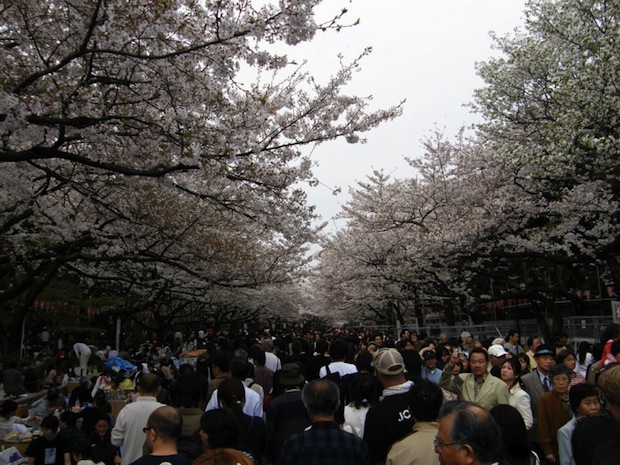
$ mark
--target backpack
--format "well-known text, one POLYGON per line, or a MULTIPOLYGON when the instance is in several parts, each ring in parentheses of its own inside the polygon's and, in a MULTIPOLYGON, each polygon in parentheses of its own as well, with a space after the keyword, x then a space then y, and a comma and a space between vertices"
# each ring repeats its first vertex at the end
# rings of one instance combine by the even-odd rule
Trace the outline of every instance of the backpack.
POLYGON ((322 379, 327 379, 332 381, 338 386, 340 393, 340 405, 335 415, 335 421, 339 424, 344 424, 344 408, 347 402, 347 387, 343 380, 342 375, 338 372, 330 372, 329 364, 325 366, 326 370, 326 376, 322 379))
POLYGON ((198 430, 191 436, 182 436, 178 438, 177 443, 177 450, 178 454, 182 455, 189 459, 191 463, 202 454, 203 450, 198 428, 198 430))

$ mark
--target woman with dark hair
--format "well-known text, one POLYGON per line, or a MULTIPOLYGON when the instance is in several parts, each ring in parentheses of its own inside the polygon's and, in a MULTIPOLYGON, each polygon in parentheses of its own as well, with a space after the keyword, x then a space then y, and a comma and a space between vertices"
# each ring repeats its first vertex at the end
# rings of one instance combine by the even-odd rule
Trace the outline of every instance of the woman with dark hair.
POLYGON ((460 362, 462 367, 460 371, 460 373, 470 373, 471 371, 469 360, 469 353, 465 351, 463 351, 459 354, 460 362))
POLYGON ((527 431, 522 416, 512 405, 500 404, 492 408, 489 412, 499 426, 501 434, 501 444, 500 451, 501 457, 497 464, 502 465, 537 465, 541 462, 535 452, 531 451, 527 435, 527 431))
POLYGON ((584 383, 585 379, 581 374, 576 371, 577 359, 574 353, 569 349, 563 349, 557 354, 556 359, 556 364, 561 364, 568 368, 572 374, 571 376, 569 389, 574 385, 584 383))
POLYGON ((371 374, 374 374, 374 369, 372 366, 372 362, 375 356, 370 352, 366 350, 359 352, 355 357, 354 363, 359 373, 363 372, 371 374))
POLYGON ((531 400, 529 394, 522 388, 520 380, 520 372, 521 368, 520 364, 516 358, 511 358, 504 361, 501 367, 500 375, 502 380, 507 386, 509 393, 509 404, 517 410, 523 419, 526 429, 532 428, 533 420, 533 416, 531 406, 531 400))
POLYGON ((529 356, 525 353, 521 353, 517 354, 516 358, 520 365, 520 376, 524 376, 526 374, 530 372, 530 363, 529 356))
POLYGON ((257 465, 263 464, 263 458, 266 451, 267 442, 266 435, 266 427, 265 423, 261 417, 253 417, 245 414, 242 409, 245 402, 245 388, 242 381, 236 378, 228 378, 222 382, 218 388, 218 400, 221 408, 228 409, 234 413, 238 420, 240 428, 239 443, 240 449, 251 453, 257 465))
POLYGON ((585 378, 587 375, 587 371, 589 366, 593 364, 595 360, 593 355, 590 351, 591 344, 587 341, 583 341, 578 345, 577 358, 577 362, 576 371, 581 374, 585 378))
POLYGON ((402 350, 401 353, 405 366, 405 376, 407 380, 411 380, 416 381, 421 379, 422 365, 422 360, 418 352, 411 350, 402 350))
POLYGON ((351 383, 348 395, 350 402, 344 409, 344 422, 352 428, 352 432, 363 439, 366 415, 371 406, 377 403, 381 392, 374 381, 374 377, 368 373, 361 373, 357 374, 351 383))
POLYGON ((442 371, 448 362, 449 362, 451 355, 450 351, 447 349, 445 345, 438 345, 437 348, 436 352, 437 362, 437 368, 441 369, 442 371))
POLYGON ((205 412, 201 417, 200 438, 206 451, 194 461, 192 465, 256 465, 253 457, 247 453, 239 450, 239 445, 240 425, 237 417, 231 410, 222 408, 205 412))
POLYGON ((92 447, 93 460, 97 462, 103 462, 107 465, 115 465, 120 464, 121 460, 118 447, 111 444, 111 418, 109 415, 101 413, 94 423, 94 430, 88 437, 88 442, 92 447))

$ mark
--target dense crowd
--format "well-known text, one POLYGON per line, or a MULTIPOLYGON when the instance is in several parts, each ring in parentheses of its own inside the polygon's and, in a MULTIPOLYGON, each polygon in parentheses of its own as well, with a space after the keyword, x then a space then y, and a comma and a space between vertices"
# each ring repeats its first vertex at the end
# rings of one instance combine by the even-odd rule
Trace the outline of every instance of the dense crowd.
POLYGON ((610 325, 599 344, 582 343, 573 349, 565 333, 546 343, 534 335, 521 347, 519 331, 511 329, 505 337, 481 342, 465 330, 457 340, 441 335, 436 339, 404 329, 397 340, 367 331, 336 330, 272 336, 268 330, 258 336, 241 332, 233 336, 200 331, 186 340, 177 332, 169 345, 143 344, 133 354, 76 342, 68 355, 50 360, 40 377, 33 366, 10 364, 1 372, 6 397, 0 408, 0 439, 17 433, 21 426, 31 429, 35 436, 25 452, 30 465, 123 465, 298 464, 455 464, 468 463, 593 465, 615 463, 620 443, 620 325, 610 325), (18 404, 10 397, 43 389, 46 393, 21 416, 16 415, 18 404), (123 405, 113 416, 112 403, 123 405))

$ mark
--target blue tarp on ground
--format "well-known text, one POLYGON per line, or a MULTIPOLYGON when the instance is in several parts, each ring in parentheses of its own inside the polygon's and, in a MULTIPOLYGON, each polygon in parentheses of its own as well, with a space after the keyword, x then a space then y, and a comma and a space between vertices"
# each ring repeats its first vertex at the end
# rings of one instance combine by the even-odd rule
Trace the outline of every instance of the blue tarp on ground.
POLYGON ((104 364, 107 368, 110 368, 116 371, 124 370, 128 372, 135 370, 136 366, 125 360, 120 357, 114 357, 107 360, 104 364))

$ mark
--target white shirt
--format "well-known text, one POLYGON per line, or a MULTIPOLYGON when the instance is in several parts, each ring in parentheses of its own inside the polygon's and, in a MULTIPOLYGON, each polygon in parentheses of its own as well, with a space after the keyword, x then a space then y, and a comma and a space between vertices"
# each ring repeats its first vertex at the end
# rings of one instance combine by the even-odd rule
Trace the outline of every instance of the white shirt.
POLYGON ((265 352, 266 359, 265 363, 265 367, 266 367, 275 373, 277 371, 281 369, 281 362, 279 358, 274 354, 270 352, 265 352))
POLYGON ((355 408, 354 404, 352 403, 344 407, 344 415, 345 423, 351 426, 354 434, 363 439, 364 433, 365 424, 366 416, 370 407, 370 406, 355 408))
POLYGON ((119 413, 111 433, 111 441, 114 446, 123 446, 122 451, 122 458, 121 465, 128 465, 143 456, 143 444, 146 438, 143 428, 147 426, 147 422, 150 415, 155 409, 165 405, 157 401, 155 397, 144 396, 140 396, 137 400, 123 407, 119 413))
MULTIPOLYGON (((261 417, 263 416, 263 404, 259 394, 255 391, 244 385, 245 395, 245 402, 241 411, 247 415, 261 417)), ((218 397, 218 388, 213 393, 204 411, 214 410, 220 408, 218 397)))
MULTIPOLYGON (((357 368, 354 364, 348 363, 341 361, 331 362, 328 366, 331 373, 339 373, 341 377, 349 374, 353 374, 358 372, 357 368)), ((319 369, 319 377, 322 378, 327 376, 327 371, 325 365, 319 369)))
POLYGON ((531 400, 529 394, 520 387, 518 383, 516 385, 509 389, 509 404, 514 407, 521 415, 525 423, 526 429, 530 429, 533 423, 533 416, 531 406, 531 400))

